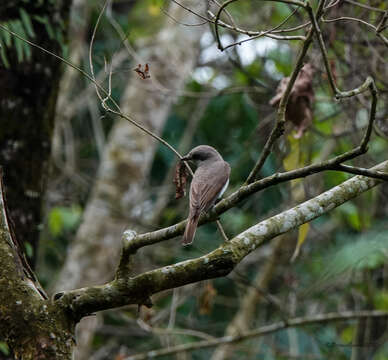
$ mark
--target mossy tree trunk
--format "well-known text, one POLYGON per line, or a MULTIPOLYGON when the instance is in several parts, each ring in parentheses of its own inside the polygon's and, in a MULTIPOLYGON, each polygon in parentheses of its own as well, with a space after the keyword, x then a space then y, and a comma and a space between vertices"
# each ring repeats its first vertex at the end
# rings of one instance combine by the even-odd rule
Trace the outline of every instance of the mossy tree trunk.
MULTIPOLYGON (((42 221, 41 204, 45 189, 48 161, 50 156, 51 140, 54 123, 55 107, 62 64, 52 56, 30 46, 0 29, 0 39, 2 46, 2 53, 0 59, 0 164, 3 168, 6 194, 11 218, 16 230, 16 235, 32 250, 30 262, 34 263, 39 234, 39 225, 42 221), (10 38, 10 43, 6 44, 6 37, 10 38)), ((15 1, 4 1, 0 6, 0 23, 15 32, 48 50, 61 55, 65 48, 66 28, 71 1, 44 1, 35 2, 15 1)))
POLYGON ((35 360, 71 359, 74 342, 73 337, 75 321, 68 311, 49 300, 25 262, 24 256, 9 226, 9 219, 6 208, 3 183, 0 178, 0 303, 0 337, 4 338, 14 353, 14 359, 35 360))
MULTIPOLYGON (((31 250, 29 263, 33 266, 39 237, 39 226, 42 221, 41 205, 44 194, 54 121, 56 100, 62 65, 57 59, 21 41, 0 29, 1 56, 0 61, 0 165, 3 169, 10 221, 13 225, 16 238, 31 250)), ((20 247, 12 249, 3 237, 0 261, 0 290, 1 318, 0 338, 8 339, 10 344, 15 350, 15 357, 26 359, 48 359, 53 357, 43 355, 53 346, 60 349, 58 339, 62 337, 56 329, 60 324, 47 321, 47 312, 51 307, 47 300, 30 288, 34 280, 23 275, 27 264, 21 265, 16 269, 11 257, 12 253, 23 251, 20 247), (51 333, 50 327, 55 327, 55 331, 51 333), (29 321, 34 317, 37 321, 29 321)), ((66 27, 71 1, 31 1, 31 2, 19 1, 2 1, 0 5, 0 24, 29 40, 61 56, 65 47, 66 27)), ((24 255, 19 253, 19 258, 25 260, 24 255)), ((4 356, 0 352, 0 359, 4 356)))

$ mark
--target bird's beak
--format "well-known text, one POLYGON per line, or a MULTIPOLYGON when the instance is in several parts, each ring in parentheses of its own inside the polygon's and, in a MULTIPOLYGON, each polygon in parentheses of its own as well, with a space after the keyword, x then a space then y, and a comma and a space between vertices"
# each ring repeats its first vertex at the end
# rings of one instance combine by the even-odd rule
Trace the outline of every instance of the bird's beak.
POLYGON ((190 161, 191 159, 191 157, 187 155, 183 157, 179 160, 184 161, 190 161))

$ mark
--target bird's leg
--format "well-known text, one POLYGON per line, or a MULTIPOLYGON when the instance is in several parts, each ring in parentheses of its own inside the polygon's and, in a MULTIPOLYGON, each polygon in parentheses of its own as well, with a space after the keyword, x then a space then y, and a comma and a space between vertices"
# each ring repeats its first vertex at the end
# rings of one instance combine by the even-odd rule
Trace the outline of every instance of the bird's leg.
POLYGON ((228 242, 229 240, 226 234, 225 233, 225 232, 219 219, 217 219, 216 222, 218 228, 225 242, 228 242))

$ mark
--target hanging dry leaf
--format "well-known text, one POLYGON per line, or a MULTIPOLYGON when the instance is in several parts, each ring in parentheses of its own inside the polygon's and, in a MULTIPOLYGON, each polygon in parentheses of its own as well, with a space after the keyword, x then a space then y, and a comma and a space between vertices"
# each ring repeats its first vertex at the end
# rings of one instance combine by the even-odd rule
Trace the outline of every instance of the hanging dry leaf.
MULTIPOLYGON (((298 76, 290 93, 290 95, 286 110, 286 121, 289 121, 293 123, 296 129, 296 138, 300 138, 309 126, 311 125, 313 116, 312 109, 315 97, 314 94, 314 90, 312 86, 312 82, 314 70, 311 64, 307 63, 302 68, 298 76)), ((274 106, 278 105, 287 87, 290 78, 287 77, 282 79, 276 91, 276 95, 269 101, 270 105, 274 106)))
POLYGON ((181 161, 178 161, 178 162, 175 169, 175 174, 173 182, 174 182, 176 189, 176 191, 175 198, 178 199, 186 195, 186 187, 187 179, 189 174, 185 164, 181 161))
POLYGON ((203 291, 199 297, 198 300, 199 309, 199 313, 202 315, 211 313, 212 308, 215 296, 217 295, 217 291, 216 290, 213 286, 211 281, 208 281, 205 286, 203 291))
POLYGON ((147 62, 144 66, 144 70, 141 64, 138 64, 137 68, 133 69, 140 77, 144 80, 148 78, 150 78, 149 70, 149 66, 147 62))

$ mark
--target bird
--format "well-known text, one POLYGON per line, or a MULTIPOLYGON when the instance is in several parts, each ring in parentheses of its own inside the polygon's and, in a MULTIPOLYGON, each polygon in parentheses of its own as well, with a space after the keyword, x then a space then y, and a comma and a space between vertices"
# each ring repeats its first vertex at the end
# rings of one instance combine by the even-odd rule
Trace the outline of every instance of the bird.
POLYGON ((229 183, 230 165, 226 162, 215 148, 207 145, 199 145, 191 150, 188 154, 181 159, 181 161, 193 161, 197 166, 196 170, 191 181, 189 199, 189 215, 182 241, 182 245, 188 245, 192 243, 194 238, 199 218, 202 213, 206 212, 212 208, 217 200, 221 197, 227 188, 229 183))

